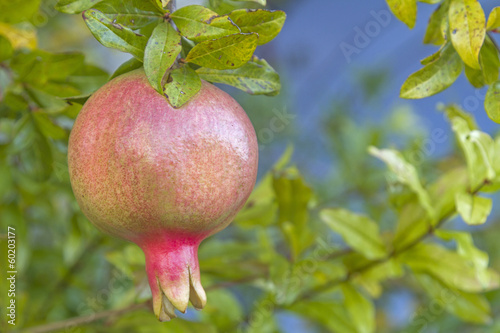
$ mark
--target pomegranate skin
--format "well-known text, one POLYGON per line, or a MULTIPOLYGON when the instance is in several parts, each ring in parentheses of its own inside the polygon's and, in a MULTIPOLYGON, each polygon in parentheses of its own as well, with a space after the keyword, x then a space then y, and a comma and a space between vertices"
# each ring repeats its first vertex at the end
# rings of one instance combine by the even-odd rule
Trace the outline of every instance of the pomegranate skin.
POLYGON ((68 160, 71 184, 76 198, 83 212, 96 227, 107 233, 137 243, 146 254, 146 267, 152 292, 155 313, 160 320, 167 320, 175 316, 174 308, 184 312, 190 299, 196 309, 205 306, 206 297, 200 282, 197 255, 198 244, 205 238, 225 228, 245 203, 255 184, 258 159, 258 149, 255 131, 245 112, 231 96, 209 83, 203 81, 201 91, 183 107, 174 110, 165 98, 151 87, 142 68, 114 78, 92 95, 83 107, 75 122, 69 141, 68 160))

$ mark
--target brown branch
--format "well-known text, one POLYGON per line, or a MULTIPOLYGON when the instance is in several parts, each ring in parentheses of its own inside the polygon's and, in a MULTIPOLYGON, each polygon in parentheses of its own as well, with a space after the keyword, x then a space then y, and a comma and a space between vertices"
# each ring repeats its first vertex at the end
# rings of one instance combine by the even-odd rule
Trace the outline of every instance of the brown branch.
POLYGON ((136 304, 131 305, 125 308, 105 311, 86 316, 81 317, 77 317, 62 321, 51 323, 45 325, 37 326, 25 329, 20 333, 43 333, 50 332, 63 329, 69 329, 74 327, 83 325, 87 324, 103 319, 120 316, 127 313, 143 309, 152 309, 151 300, 147 301, 142 303, 136 304))

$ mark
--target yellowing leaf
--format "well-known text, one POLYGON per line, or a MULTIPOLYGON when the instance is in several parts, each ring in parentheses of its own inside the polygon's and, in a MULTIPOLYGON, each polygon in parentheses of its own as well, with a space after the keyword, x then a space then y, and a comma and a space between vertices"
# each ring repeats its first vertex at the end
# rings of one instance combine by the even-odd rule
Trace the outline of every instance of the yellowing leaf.
POLYGON ((8 39, 14 49, 26 48, 31 49, 35 49, 37 46, 37 42, 36 31, 33 29, 20 29, 5 23, 0 22, 0 35, 2 35, 8 39))
POLYGON ((452 0, 450 4, 449 13, 449 17, 451 40, 455 49, 465 63, 469 66, 476 69, 480 69, 480 65, 478 57, 485 37, 486 31, 485 25, 486 21, 483 9, 478 0, 452 0))
POLYGON ((424 43, 427 44, 442 45, 445 41, 444 35, 445 36, 447 31, 443 31, 443 26, 447 25, 449 5, 449 1, 445 1, 444 3, 440 4, 438 8, 434 11, 429 20, 429 21, 424 38, 424 43))
POLYGON ((180 8, 171 15, 172 20, 174 21, 180 32, 183 36, 195 42, 199 42, 217 38, 241 32, 239 28, 231 21, 226 17, 219 17, 218 14, 205 7, 197 5, 192 5, 180 8))
POLYGON ((242 32, 251 33, 258 33, 259 37, 258 41, 258 45, 262 45, 267 43, 276 37, 280 32, 286 20, 286 14, 282 11, 271 11, 262 9, 254 10, 240 9, 232 12, 228 15, 233 22, 240 28, 242 32))
POLYGON ((500 27, 500 7, 496 7, 494 8, 493 8, 488 18, 487 25, 487 29, 490 30, 496 29, 500 27))
POLYGON ((185 60, 203 67, 215 69, 233 69, 241 67, 250 60, 256 48, 257 44, 258 35, 254 33, 241 33, 227 36, 218 39, 201 42, 192 48, 185 60))
POLYGON ((423 68, 409 76, 401 88, 400 95, 402 98, 413 99, 418 99, 431 96, 444 90, 454 83, 462 71, 463 67, 463 63, 459 56, 450 43, 447 43, 442 51, 439 58, 429 63, 423 68))
POLYGON ((415 26, 417 15, 417 0, 386 0, 389 7, 393 13, 397 18, 403 22, 411 29, 415 26))
POLYGON ((212 82, 227 84, 242 90, 250 94, 268 94, 279 93, 281 86, 279 76, 269 64, 264 60, 253 57, 255 58, 241 67, 236 69, 218 70, 210 69, 202 67, 197 70, 197 72, 202 79, 212 82))

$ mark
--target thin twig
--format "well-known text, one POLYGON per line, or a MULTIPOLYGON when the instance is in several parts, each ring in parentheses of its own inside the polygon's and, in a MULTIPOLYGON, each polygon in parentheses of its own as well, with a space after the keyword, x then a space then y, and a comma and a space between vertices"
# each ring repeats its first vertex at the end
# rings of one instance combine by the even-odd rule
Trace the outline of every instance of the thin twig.
POLYGON ((131 312, 143 309, 152 309, 151 300, 141 303, 132 305, 125 308, 119 309, 110 310, 86 316, 81 317, 77 317, 66 320, 43 325, 25 329, 20 333, 41 333, 52 332, 57 330, 66 329, 71 329, 75 327, 87 324, 103 319, 110 317, 116 317, 131 312))

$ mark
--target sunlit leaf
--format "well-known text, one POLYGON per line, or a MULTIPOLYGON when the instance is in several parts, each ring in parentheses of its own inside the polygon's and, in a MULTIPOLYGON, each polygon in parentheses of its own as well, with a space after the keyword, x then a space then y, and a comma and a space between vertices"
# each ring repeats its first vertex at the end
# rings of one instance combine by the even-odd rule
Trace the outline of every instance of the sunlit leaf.
POLYGON ((257 95, 262 94, 269 94, 278 93, 281 88, 280 79, 278 74, 265 60, 254 57, 253 59, 241 67, 236 69, 216 70, 202 67, 197 70, 197 72, 202 79, 212 82, 227 84, 242 90, 248 93, 257 95))
POLYGON ((455 49, 465 63, 469 66, 476 69, 480 69, 479 57, 479 53, 484 41, 486 30, 485 26, 486 22, 484 12, 478 0, 450 0, 449 17, 451 40, 455 49))
POLYGON ((496 29, 500 27, 500 7, 494 7, 490 13, 490 14, 487 21, 487 29, 490 30, 496 29))
POLYGON ((447 31, 443 31, 443 25, 447 26, 446 25, 448 18, 449 0, 446 0, 434 11, 430 18, 426 31, 423 42, 427 44, 441 45, 445 43, 445 38, 447 31))
POLYGON ((370 147, 369 150, 370 154, 384 161, 400 182, 408 186, 417 196, 422 206, 427 212, 431 218, 431 219, 435 221, 437 217, 431 202, 429 195, 422 185, 421 183, 415 167, 406 161, 400 153, 394 150, 386 149, 378 149, 374 147, 370 147))
POLYGON ((1 35, 8 39, 14 49, 20 49, 24 48, 31 49, 35 49, 37 45, 37 39, 35 30, 31 28, 20 28, 1 22, 0 23, 0 35, 1 35))
POLYGON ((499 277, 497 273, 490 269, 485 269, 481 272, 482 278, 479 277, 476 270, 471 270, 471 262, 458 254, 436 244, 426 244, 422 243, 409 249, 398 257, 401 262, 407 265, 416 273, 423 273, 428 274, 443 282, 448 286, 454 288, 467 292, 480 292, 494 289, 499 287, 499 277))
POLYGON ((492 210, 492 201, 490 198, 486 198, 474 195, 467 193, 460 192, 456 194, 456 204, 458 212, 466 223, 472 225, 479 225, 485 223, 487 218, 492 210))
POLYGON ((323 221, 333 230, 341 235, 346 243, 361 253, 368 258, 378 258, 386 256, 386 248, 380 236, 378 225, 368 217, 356 214, 343 209, 326 209, 321 211, 320 216, 323 221))
POLYGON ((75 14, 80 13, 92 7, 96 4, 102 1, 103 0, 59 0, 59 2, 55 5, 55 9, 56 9, 61 12, 68 14, 75 14))
POLYGON ((367 299, 353 286, 351 284, 345 283, 341 287, 344 298, 344 304, 352 322, 356 328, 355 332, 366 333, 375 332, 375 311, 373 303, 367 299))
POLYGON ((228 15, 233 22, 240 28, 242 32, 249 33, 257 33, 259 37, 258 40, 258 45, 266 44, 276 37, 280 32, 286 20, 286 14, 282 11, 272 11, 261 9, 254 10, 240 9, 232 12, 228 15))
POLYGON ((202 42, 198 44, 191 50, 186 58, 186 61, 203 67, 215 69, 235 69, 241 67, 251 59, 257 45, 258 34, 253 33, 239 33, 212 40, 202 42))
POLYGON ((417 15, 417 0, 386 0, 387 3, 392 12, 396 17, 407 25, 411 30, 415 26, 417 15))
POLYGON ((448 43, 443 49, 439 58, 428 64, 423 68, 409 76, 401 88, 400 95, 402 98, 413 99, 418 99, 431 96, 444 90, 454 83, 462 71, 463 67, 463 63, 459 56, 450 43, 448 43))
POLYGON ((197 5, 192 5, 183 7, 172 13, 171 17, 177 26, 181 34, 187 38, 195 42, 199 42, 211 39, 214 39, 241 32, 239 28, 231 21, 226 18, 219 17, 218 14, 205 7, 197 5))
POLYGON ((154 22, 159 22, 162 18, 164 14, 164 11, 160 11, 156 5, 151 1, 139 0, 129 0, 125 1, 121 0, 108 0, 100 2, 91 8, 98 10, 107 16, 113 22, 134 29, 138 29, 154 22))

